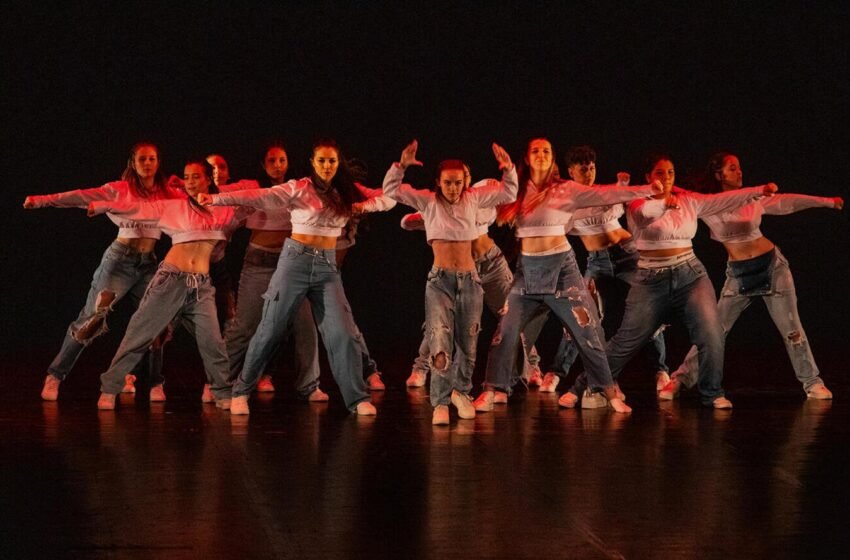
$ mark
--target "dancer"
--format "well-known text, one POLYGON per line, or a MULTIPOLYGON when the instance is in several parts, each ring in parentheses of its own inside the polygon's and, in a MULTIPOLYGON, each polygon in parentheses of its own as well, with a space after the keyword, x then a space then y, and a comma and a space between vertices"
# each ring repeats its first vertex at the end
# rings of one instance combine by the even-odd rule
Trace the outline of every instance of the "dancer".
POLYGON ((255 388, 260 375, 279 346, 282 337, 295 318, 296 312, 306 299, 310 302, 313 315, 327 349, 332 372, 341 390, 346 406, 360 415, 373 415, 377 412, 370 402, 363 377, 362 346, 358 340, 361 336, 352 316, 342 285, 336 262, 335 246, 344 226, 353 214, 388 210, 396 204, 376 190, 369 189, 353 182, 338 146, 334 140, 321 140, 314 145, 311 158, 312 176, 264 189, 253 189, 200 197, 202 204, 225 205, 246 205, 262 210, 290 209, 293 235, 286 240, 275 271, 263 297, 265 301, 260 324, 250 343, 242 370, 233 388, 232 414, 249 414, 248 397, 255 388))
MULTIPOLYGON (((728 252, 727 276, 716 307, 725 338, 742 312, 758 297, 763 300, 773 321, 783 338, 786 349, 797 378, 809 399, 832 399, 832 394, 822 381, 798 313, 796 291, 788 262, 777 247, 760 232, 762 215, 784 215, 810 208, 821 207, 843 209, 843 199, 818 197, 795 194, 780 194, 769 198, 763 198, 742 207, 720 214, 709 215, 702 218, 709 227, 713 239, 722 243, 728 252)), ((712 155, 705 174, 704 187, 707 192, 733 192, 742 188, 743 175, 738 156, 727 152, 712 155)), ((692 347, 670 382, 659 394, 660 398, 668 400, 675 398, 682 386, 693 387, 699 367, 698 348, 692 347)))
MULTIPOLYGON (((134 305, 138 304, 156 270, 155 244, 161 235, 161 230, 149 224, 135 223, 109 215, 110 219, 119 226, 117 238, 107 249, 94 273, 86 301, 76 320, 69 325, 60 350, 48 368, 41 394, 42 399, 52 401, 58 399, 59 385, 68 375, 84 349, 96 338, 108 330, 106 318, 123 296, 129 296, 134 305)), ((111 182, 99 187, 38 196, 27 196, 23 206, 28 209, 49 207, 70 208, 85 208, 93 201, 129 202, 139 200, 152 201, 184 196, 179 190, 167 186, 165 178, 160 169, 160 156, 158 148, 150 142, 141 142, 133 146, 120 181, 111 182)), ((161 379, 162 353, 161 346, 156 344, 145 363, 152 380, 161 379)), ((155 401, 166 400, 161 383, 153 381, 150 391, 150 400, 155 401)))
POLYGON ((519 191, 516 203, 499 208, 500 222, 516 224, 516 236, 521 240, 521 250, 511 290, 506 303, 508 311, 502 318, 493 339, 488 358, 484 390, 475 401, 476 411, 488 411, 493 409, 496 391, 510 393, 516 369, 515 359, 522 329, 545 307, 551 309, 576 341, 583 361, 592 373, 594 389, 605 391, 612 407, 619 412, 630 412, 630 408, 617 396, 604 354, 604 337, 596 308, 591 301, 565 233, 565 227, 572 222, 574 212, 579 208, 614 204, 631 200, 661 191, 660 184, 641 187, 619 187, 595 188, 557 178, 551 143, 546 138, 535 138, 528 144, 519 173, 519 191))
POLYGON ((384 179, 384 194, 416 209, 422 214, 428 242, 432 247, 434 259, 425 287, 426 332, 431 370, 430 398, 433 409, 432 425, 449 425, 449 402, 456 407, 460 418, 467 419, 476 417, 470 397, 484 294, 472 255, 472 242, 479 237, 477 215, 480 208, 492 208, 515 200, 517 189, 516 171, 506 151, 494 143, 492 149, 503 175, 502 182, 471 190, 467 188, 467 172, 461 160, 447 160, 439 163, 436 192, 415 189, 401 184, 405 169, 411 165, 422 165, 416 158, 418 142, 414 140, 403 151, 399 162, 390 167, 384 179))
MULTIPOLYGON (((579 236, 588 254, 584 277, 589 292, 596 303, 601 322, 606 315, 600 288, 608 279, 630 284, 636 271, 639 254, 631 235, 619 222, 625 211, 623 203, 614 205, 586 208, 576 211, 569 235, 579 236)), ((552 368, 539 383, 541 392, 555 392, 560 379, 566 377, 578 355, 578 349, 569 332, 565 330, 554 359, 552 368)), ((591 146, 577 146, 568 150, 565 158, 570 179, 589 187, 596 183, 596 152, 591 146)), ((651 364, 656 381, 656 391, 660 391, 670 379, 665 361, 666 351, 662 327, 654 333, 645 348, 647 362, 651 364)), ((536 327, 528 329, 531 340, 535 341, 542 323, 536 320, 531 322, 536 327)), ((626 186, 629 182, 629 174, 620 172, 617 185, 626 186)))
MULTIPOLYGON (((108 370, 101 375, 101 395, 97 405, 100 410, 114 410, 117 396, 123 386, 123 372, 132 370, 155 338, 177 318, 195 338, 217 406, 228 410, 230 403, 230 388, 228 382, 228 362, 225 344, 218 325, 213 287, 209 278, 210 257, 218 242, 225 239, 237 227, 251 209, 203 208, 191 197, 148 202, 130 201, 98 201, 89 204, 89 216, 107 212, 137 222, 149 223, 161 228, 172 238, 172 246, 147 288, 138 308, 129 323, 124 337, 108 370)), ((191 161, 184 166, 185 191, 196 196, 207 193, 212 182, 212 168, 204 161, 191 161)))
MULTIPOLYGON (((246 226, 251 232, 249 243, 244 256, 236 300, 236 314, 226 327, 224 334, 227 345, 230 367, 230 379, 235 380, 242 368, 251 338, 256 331, 261 319, 264 303, 262 295, 267 290, 278 263, 285 240, 292 234, 292 225, 288 207, 258 211, 247 218, 246 226)), ((318 337, 308 301, 298 308, 292 327, 296 376, 295 387, 300 397, 311 402, 327 402, 328 396, 319 387, 318 337)), ((281 142, 273 142, 262 152, 263 187, 284 183, 289 163, 287 151, 281 142)), ((244 181, 219 187, 221 192, 261 187, 256 181, 244 181)), ((263 374, 256 389, 260 392, 274 392, 271 375, 263 374)))
MULTIPOLYGON (((672 159, 667 154, 655 154, 648 158, 646 179, 661 181, 665 189, 651 200, 637 200, 628 205, 629 228, 640 252, 637 271, 627 297, 624 317, 620 327, 607 346, 608 362, 612 375, 616 380, 630 359, 646 342, 659 327, 669 314, 676 313, 688 329, 691 340, 698 348, 700 363, 698 384, 703 404, 719 409, 729 409, 733 405, 725 396, 722 388, 723 368, 723 337, 712 285, 702 264, 693 252, 692 241, 699 217, 721 214, 744 206, 762 196, 771 196, 778 189, 773 183, 712 195, 703 195, 674 187, 675 171, 672 159)), ((582 394, 582 408, 595 407, 595 396, 584 390, 587 375, 581 374, 571 389, 560 398, 559 405, 569 408, 574 407, 582 394)))

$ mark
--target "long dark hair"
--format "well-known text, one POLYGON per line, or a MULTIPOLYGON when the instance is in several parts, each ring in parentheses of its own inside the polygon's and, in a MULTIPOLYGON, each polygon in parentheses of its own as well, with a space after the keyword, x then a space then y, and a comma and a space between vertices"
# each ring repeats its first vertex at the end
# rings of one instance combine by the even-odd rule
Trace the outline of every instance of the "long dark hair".
POLYGON ((166 180, 161 167, 160 150, 154 143, 146 141, 141 141, 132 146, 126 167, 121 176, 121 179, 129 184, 134 193, 139 197, 146 198, 165 189, 166 184, 166 180), (138 151, 145 147, 153 148, 157 155, 157 169, 154 176, 154 183, 152 189, 149 189, 144 186, 138 173, 135 168, 135 157, 138 151))
POLYGON ((289 152, 283 140, 279 139, 274 139, 266 143, 259 155, 258 160, 260 164, 261 174, 258 183, 261 187, 269 187, 277 184, 268 175, 265 171, 265 160, 268 153, 271 149, 276 148, 284 151, 287 156, 287 161, 289 161, 289 152))
POLYGON ((356 186, 346 159, 337 142, 329 137, 315 141, 311 150, 311 159, 315 156, 315 152, 320 148, 330 148, 336 151, 338 162, 337 171, 330 184, 323 188, 324 182, 316 175, 315 170, 311 170, 311 178, 317 195, 325 206, 331 209, 336 214, 347 217, 351 216, 351 208, 354 203, 365 200, 365 197, 356 186))
MULTIPOLYGON (((199 158, 195 159, 192 159, 186 162, 184 167, 191 165, 197 165, 201 166, 210 183, 209 188, 209 194, 217 194, 220 192, 217 186, 213 180, 213 167, 206 159, 199 158)), ((207 214, 210 214, 210 210, 206 207, 202 206, 191 196, 187 196, 189 202, 193 209, 193 210, 207 214)))
POLYGON ((720 173, 728 157, 736 157, 736 154, 725 151, 720 151, 711 156, 705 169, 693 182, 693 187, 696 191, 707 194, 722 192, 723 190, 722 180, 717 178, 717 174, 720 173))
POLYGON ((517 197, 514 202, 499 206, 497 210, 497 225, 514 225, 517 217, 522 212, 530 212, 540 204, 548 192, 548 187, 560 179, 559 169, 555 160, 553 147, 552 152, 552 165, 542 185, 538 185, 541 195, 523 205, 528 184, 531 179, 531 173, 530 166, 526 161, 530 144, 536 140, 544 140, 552 145, 551 141, 547 137, 539 136, 530 139, 527 143, 523 155, 518 161, 517 167, 518 179, 518 190, 517 197))

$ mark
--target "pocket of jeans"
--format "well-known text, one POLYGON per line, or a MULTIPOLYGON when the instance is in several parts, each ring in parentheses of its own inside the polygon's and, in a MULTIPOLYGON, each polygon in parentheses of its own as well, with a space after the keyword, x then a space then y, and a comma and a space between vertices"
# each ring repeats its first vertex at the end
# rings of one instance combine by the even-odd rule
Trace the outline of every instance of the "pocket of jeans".
POLYGON ((434 281, 439 278, 440 272, 436 270, 430 270, 427 275, 426 282, 430 283, 434 281))
POLYGON ((695 260, 688 261, 688 265, 696 276, 702 276, 707 274, 706 270, 703 264, 699 260, 695 260))

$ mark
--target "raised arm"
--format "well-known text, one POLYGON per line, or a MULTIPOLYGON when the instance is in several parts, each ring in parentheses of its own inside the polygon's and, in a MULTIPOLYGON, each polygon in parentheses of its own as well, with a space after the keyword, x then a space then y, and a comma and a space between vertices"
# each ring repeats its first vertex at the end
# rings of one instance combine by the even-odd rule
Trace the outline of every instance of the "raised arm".
POLYGON ((114 200, 119 193, 112 183, 108 183, 100 187, 85 189, 81 189, 45 195, 37 195, 27 196, 22 207, 26 209, 31 209, 48 207, 69 208, 87 208, 90 203, 96 201, 107 201, 114 200))
POLYGON ((421 162, 416 159, 416 152, 418 148, 418 142, 414 139, 403 151, 399 162, 392 164, 385 176, 383 184, 383 195, 421 211, 434 199, 434 194, 430 191, 415 189, 409 185, 402 183, 405 170, 410 165, 422 166, 421 162))
POLYGON ((695 204, 695 210, 698 216, 701 217, 719 214, 733 210, 750 203, 764 196, 772 196, 778 189, 775 184, 771 183, 761 186, 744 188, 713 194, 706 195, 695 193, 689 193, 695 204))
POLYGON ((497 144, 493 143, 492 148, 495 157, 503 173, 501 182, 488 182, 469 191, 478 199, 478 206, 481 208, 492 208, 502 204, 506 204, 512 202, 516 199, 518 188, 518 182, 516 170, 507 152, 497 144))
POLYGON ((834 208, 839 210, 843 208, 843 200, 839 197, 830 198, 813 196, 798 194, 778 194, 774 196, 765 198, 759 200, 764 209, 765 214, 774 215, 785 215, 811 208, 834 208))

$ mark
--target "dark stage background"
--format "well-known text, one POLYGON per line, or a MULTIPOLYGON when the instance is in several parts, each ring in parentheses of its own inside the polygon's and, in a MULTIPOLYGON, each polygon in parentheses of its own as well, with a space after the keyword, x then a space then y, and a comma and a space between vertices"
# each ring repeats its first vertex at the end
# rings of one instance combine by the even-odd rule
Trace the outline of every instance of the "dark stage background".
MULTIPOLYGON (((26 365, 26 372, 3 368, 3 376, 42 375, 84 299, 92 273, 116 229, 105 218, 87 219, 83 210, 21 210, 24 196, 98 185, 119 177, 130 145, 143 138, 159 143, 165 172, 181 174, 185 159, 215 151, 227 157, 235 178, 258 177, 258 151, 268 138, 283 137, 289 145, 290 178, 306 174, 309 143, 322 134, 336 137, 350 155, 367 161, 373 186, 411 138, 419 138, 425 169, 407 175, 413 184, 428 185, 435 163, 448 156, 468 159, 477 179, 497 173, 488 145, 496 140, 518 158, 528 137, 544 134, 554 142, 560 163, 567 146, 585 142, 597 147, 601 182, 611 182, 622 168, 641 181, 640 160, 653 147, 672 151, 680 178, 701 168, 712 152, 723 147, 741 155, 747 185, 775 181, 782 191, 848 197, 848 98, 848 5, 792 5, 765 10, 750 4, 679 5, 660 10, 604 3, 434 3, 426 5, 331 2, 245 6, 235 2, 205 2, 174 9, 154 4, 78 3, 46 7, 13 2, 2 9, 3 213, 2 360, 26 365)), ((422 234, 402 233, 397 224, 406 209, 399 207, 387 215, 371 216, 346 264, 343 279, 358 322, 390 383, 402 381, 418 344, 424 276, 431 259, 422 234)), ((789 257, 797 283, 801 315, 827 383, 845 389, 850 235, 845 212, 814 210, 791 216, 766 218, 763 230, 789 257)), ((770 386, 799 391, 777 333, 760 303, 740 320, 729 341, 727 389, 770 386)), ((126 319, 126 310, 112 321, 113 332, 80 362, 97 370, 111 357, 126 319)), ((724 267, 724 251, 701 231, 694 245, 719 287, 724 267)), ((671 334, 671 366, 679 362, 688 341, 678 327, 671 334)), ((541 343, 547 359, 555 348, 556 328, 541 343)), ((498 240, 508 250, 511 236, 501 231, 498 240)), ((242 248, 237 242, 232 259, 238 265, 242 248)), ((480 342, 486 350, 489 329, 480 342)))

